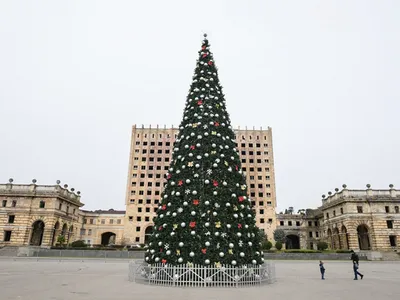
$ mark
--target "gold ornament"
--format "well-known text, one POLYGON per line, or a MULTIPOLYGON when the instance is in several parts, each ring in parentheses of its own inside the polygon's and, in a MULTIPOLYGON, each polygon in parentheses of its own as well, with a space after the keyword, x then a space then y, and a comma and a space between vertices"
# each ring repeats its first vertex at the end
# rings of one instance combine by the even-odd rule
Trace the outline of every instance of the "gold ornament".
POLYGON ((242 185, 241 188, 243 190, 247 189, 246 188, 246 185, 242 185))
POLYGON ((177 229, 178 225, 179 224, 173 224, 173 229, 177 229))
POLYGON ((229 165, 227 161, 224 162, 227 167, 229 165))
POLYGON ((212 135, 216 135, 218 133, 216 131, 212 131, 211 133, 212 135))
POLYGON ((193 267, 193 263, 192 263, 188 261, 187 264, 187 265, 189 268, 193 267))
POLYGON ((216 228, 220 228, 221 226, 221 222, 219 221, 217 222, 215 222, 215 226, 216 228))
POLYGON ((229 254, 233 254, 233 250, 231 249, 229 249, 228 252, 229 254))
POLYGON ((180 250, 178 250, 180 249, 176 250, 176 254, 179 255, 180 255, 180 250))
POLYGON ((193 123, 192 126, 194 128, 198 127, 197 126, 197 123, 193 123))
POLYGON ((216 104, 216 108, 219 108, 221 106, 218 104, 216 104))
POLYGON ((221 263, 219 262, 215 262, 215 267, 220 268, 221 268, 221 263))
POLYGON ((238 209, 238 208, 235 204, 233 208, 234 208, 234 211, 237 211, 238 209))
POLYGON ((211 151, 211 154, 216 154, 216 151, 214 150, 215 151, 211 151))
POLYGON ((191 167, 193 167, 193 162, 188 162, 188 166, 191 167))

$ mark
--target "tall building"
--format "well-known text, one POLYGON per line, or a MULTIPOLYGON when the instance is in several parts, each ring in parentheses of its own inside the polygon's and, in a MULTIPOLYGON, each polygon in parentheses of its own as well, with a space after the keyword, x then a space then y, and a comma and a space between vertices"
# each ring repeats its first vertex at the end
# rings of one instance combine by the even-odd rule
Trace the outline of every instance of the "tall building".
MULTIPOLYGON (((167 171, 172 157, 172 148, 179 129, 163 127, 149 128, 133 126, 132 131, 126 200, 126 212, 124 224, 124 235, 123 244, 145 243, 152 229, 153 224, 152 220, 158 207, 167 171)), ((253 206, 256 212, 257 225, 271 238, 276 227, 276 217, 275 213, 276 201, 274 167, 272 136, 272 130, 268 126, 268 129, 235 129, 236 141, 242 164, 242 169, 246 172, 248 192, 252 201, 253 206)))

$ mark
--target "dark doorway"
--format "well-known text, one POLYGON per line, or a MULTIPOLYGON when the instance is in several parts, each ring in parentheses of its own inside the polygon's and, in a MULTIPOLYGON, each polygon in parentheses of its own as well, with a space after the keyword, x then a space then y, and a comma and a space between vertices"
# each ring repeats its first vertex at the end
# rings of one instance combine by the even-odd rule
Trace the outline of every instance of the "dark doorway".
POLYGON ((148 226, 145 231, 145 244, 148 244, 149 240, 150 237, 153 231, 153 226, 148 226))
POLYGON ((397 245, 396 236, 392 236, 394 235, 390 236, 389 235, 390 246, 392 247, 396 247, 397 245))
POLYGON ((57 238, 60 225, 61 224, 57 221, 54 226, 53 232, 52 241, 51 245, 54 246, 56 242, 57 238))
POLYGON ((43 221, 39 220, 35 222, 34 221, 32 228, 32 232, 31 236, 30 245, 35 246, 41 246, 43 237, 45 225, 43 221))
POLYGON ((115 243, 116 234, 112 232, 106 232, 101 235, 101 244, 105 246, 112 244, 116 244, 115 243))
POLYGON ((369 232, 368 227, 364 224, 357 226, 358 239, 359 245, 359 249, 362 250, 369 250, 371 249, 369 236, 369 232))
POLYGON ((286 238, 286 249, 300 249, 300 241, 299 236, 295 235, 287 235, 286 238))
POLYGON ((341 240, 342 242, 341 249, 349 249, 349 245, 348 238, 347 228, 343 225, 341 229, 341 240))

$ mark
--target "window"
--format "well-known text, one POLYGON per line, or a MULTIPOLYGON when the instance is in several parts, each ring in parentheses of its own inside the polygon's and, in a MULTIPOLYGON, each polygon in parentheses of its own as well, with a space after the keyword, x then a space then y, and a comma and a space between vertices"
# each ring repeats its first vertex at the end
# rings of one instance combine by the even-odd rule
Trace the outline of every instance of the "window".
POLYGON ((399 213, 399 206, 395 206, 394 209, 395 209, 395 213, 399 213))
POLYGON ((105 219, 101 219, 101 224, 105 224, 105 219))
POLYGON ((39 204, 39 208, 45 208, 45 201, 41 200, 39 204))
POLYGON ((333 211, 333 215, 335 218, 336 214, 336 211, 334 209, 333 211))
POLYGON ((284 221, 280 221, 280 226, 284 226, 284 221))
POLYGON ((137 221, 140 222, 141 221, 141 217, 139 216, 137 216, 137 221))
POLYGON ((292 226, 292 221, 288 221, 288 226, 292 226))
POLYGON ((314 224, 317 228, 318 225, 318 221, 315 221, 314 224))
POLYGON ((388 213, 390 212, 389 206, 385 206, 385 212, 388 213))
POLYGON ((86 233, 86 229, 80 229, 80 235, 85 235, 86 233))
POLYGON ((141 175, 140 173, 140 178, 145 178, 145 174, 143 172, 141 175))
POLYGON ((363 207, 361 206, 357 206, 357 212, 359 213, 363 213, 363 207))
POLYGON ((87 219, 85 217, 83 220, 83 224, 87 224, 87 219))
POLYGON ((14 223, 15 217, 15 215, 9 215, 8 218, 8 223, 14 223))
POLYGON ((143 149, 142 152, 142 154, 146 154, 147 153, 147 149, 143 149))
POLYGON ((159 200, 157 198, 155 201, 154 199, 154 204, 159 204, 159 200))
POLYGON ((313 233, 311 232, 309 232, 309 237, 312 238, 313 237, 313 233))
POLYGON ((129 216, 128 218, 130 219, 128 220, 132 222, 133 220, 133 216, 129 216))
POLYGON ((135 203, 135 199, 130 199, 130 203, 135 203))
POLYGON ((144 191, 142 190, 140 190, 139 193, 139 195, 144 195, 144 191))
POLYGON ((249 151, 249 155, 254 155, 254 152, 253 151, 249 151))
POLYGON ((251 197, 255 197, 255 192, 252 192, 250 193, 251 197))
POLYGON ((326 213, 326 219, 329 219, 329 213, 326 213))
POLYGON ((257 163, 261 164, 259 163, 261 163, 261 159, 257 159, 257 163))
POLYGON ((396 247, 397 245, 396 236, 392 235, 390 236, 389 237, 390 246, 392 247, 396 247))
POLYGON ((266 180, 270 180, 270 176, 266 176, 265 178, 266 180))
POLYGON ((258 184, 258 188, 261 189, 262 188, 262 184, 258 184))
POLYGON ((241 161, 242 163, 246 163, 246 159, 243 158, 241 161))
POLYGON ((253 143, 249 143, 249 147, 253 147, 253 143))
POLYGON ((296 221, 296 226, 300 226, 300 221, 296 221))
POLYGON ((88 229, 88 235, 92 235, 92 229, 88 229))
POLYGON ((264 202, 263 201, 259 201, 259 205, 262 206, 264 205, 264 202))
POLYGON ((150 190, 148 190, 146 194, 148 195, 146 196, 148 196, 152 195, 152 191, 150 190))
POLYGON ((260 214, 264 214, 264 209, 260 209, 259 212, 260 214))
POLYGON ((270 217, 268 220, 268 223, 272 223, 273 221, 272 217, 271 219, 270 217))
POLYGON ((117 219, 117 224, 121 224, 121 219, 117 219))
POLYGON ((138 207, 138 212, 142 212, 142 207, 138 207))
POLYGON ((267 206, 272 206, 272 201, 267 201, 267 206))
POLYGON ((259 192, 258 195, 258 197, 263 197, 263 193, 261 192, 259 192))
MULTIPOLYGON (((166 142, 166 146, 170 146, 170 142, 166 142)), ((166 151, 166 153, 167 153, 167 152, 166 151)))
MULTIPOLYGON (((156 176, 156 178, 161 178, 161 174, 157 173, 156 176)), ((156 184, 156 186, 157 186, 157 185, 156 184)))
POLYGON ((250 184, 250 188, 255 188, 255 184, 250 184))
POLYGON ((319 235, 319 232, 315 232, 315 235, 318 239, 319 235))
MULTIPOLYGON (((260 148, 261 146, 260 142, 259 144, 258 142, 256 145, 257 148, 260 148)), ((257 135, 257 139, 260 139, 258 137, 257 135)))
POLYGON ((390 220, 385 221, 387 222, 387 228, 389 229, 393 229, 393 222, 394 221, 390 220))
POLYGON ((308 226, 312 227, 310 226, 312 226, 312 221, 308 221, 308 226))
POLYGON ((150 187, 152 186, 152 182, 148 182, 147 186, 150 187))
POLYGON ((94 219, 90 219, 89 222, 90 224, 94 224, 94 219))
POLYGON ((135 242, 139 242, 139 237, 136 237, 135 240, 135 242))
POLYGON ((146 207, 145 211, 148 212, 150 212, 150 207, 146 207))
POLYGON ((4 231, 4 241, 7 242, 11 241, 11 235, 12 231, 4 231))
POLYGON ((61 210, 62 210, 62 203, 59 203, 59 205, 58 209, 61 210))
POLYGON ((7 200, 3 200, 2 203, 2 207, 6 207, 7 203, 7 200))
POLYGON ((343 208, 340 208, 340 213, 343 214, 344 213, 343 208))
POLYGON ((114 223, 114 219, 110 219, 109 222, 109 224, 113 224, 114 223))
POLYGON ((136 227, 136 232, 140 232, 140 227, 136 227))
POLYGON ((260 218, 260 223, 265 223, 264 218, 260 218))
POLYGON ((266 193, 267 198, 268 197, 271 197, 271 193, 266 193))
POLYGON ((154 213, 156 213, 158 208, 156 207, 154 207, 153 210, 154 213))
POLYGON ((16 207, 17 202, 18 201, 14 200, 12 202, 12 207, 16 207))

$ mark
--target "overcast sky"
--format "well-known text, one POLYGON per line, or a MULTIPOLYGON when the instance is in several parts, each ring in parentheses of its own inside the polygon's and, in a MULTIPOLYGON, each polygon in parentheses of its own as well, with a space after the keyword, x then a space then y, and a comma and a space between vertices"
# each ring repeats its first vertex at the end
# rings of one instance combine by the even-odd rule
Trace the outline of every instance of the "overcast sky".
POLYGON ((7 182, 11 176, 16 183, 29 183, 35 177, 39 184, 55 184, 57 179, 82 192, 85 209, 124 209, 131 130, 133 124, 176 125, 180 123, 186 97, 204 32, 208 34, 226 97, 227 107, 234 125, 272 127, 274 147, 278 211, 292 205, 297 209, 321 205, 321 195, 345 183, 351 188, 364 188, 368 182, 375 188, 387 188, 390 183, 400 188, 400 57, 400 0, 277 1, 256 0, 148 1, 4 1, 0 2, 0 182, 7 182))

